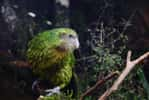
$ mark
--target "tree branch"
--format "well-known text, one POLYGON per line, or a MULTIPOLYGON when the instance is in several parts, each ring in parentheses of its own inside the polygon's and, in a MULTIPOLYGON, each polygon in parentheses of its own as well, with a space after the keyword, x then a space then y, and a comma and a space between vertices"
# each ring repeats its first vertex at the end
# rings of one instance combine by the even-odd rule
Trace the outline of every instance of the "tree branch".
POLYGON ((83 100, 85 96, 86 96, 92 93, 93 91, 97 90, 98 87, 102 85, 107 81, 109 80, 115 76, 119 74, 119 73, 120 72, 117 71, 113 72, 105 77, 104 79, 97 81, 95 85, 90 88, 85 92, 81 95, 80 100, 83 100))
POLYGON ((117 90, 119 86, 123 81, 125 78, 129 73, 135 66, 135 65, 139 63, 143 60, 149 56, 149 52, 147 52, 135 60, 131 61, 131 51, 128 51, 127 58, 126 66, 124 70, 122 72, 118 78, 114 83, 111 88, 107 89, 107 90, 101 97, 100 96, 98 100, 106 100, 107 97, 113 92, 117 90))
POLYGON ((8 62, 10 65, 14 65, 19 68, 31 68, 31 64, 29 64, 29 62, 21 60, 17 60, 8 62))

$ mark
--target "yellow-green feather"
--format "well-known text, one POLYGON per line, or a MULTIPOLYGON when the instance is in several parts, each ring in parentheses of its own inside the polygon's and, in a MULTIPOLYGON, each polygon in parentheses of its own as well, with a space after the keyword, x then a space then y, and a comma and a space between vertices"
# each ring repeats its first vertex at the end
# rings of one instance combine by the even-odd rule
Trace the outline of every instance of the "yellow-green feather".
POLYGON ((38 75, 39 75, 40 78, 47 79, 54 85, 57 86, 61 86, 59 87, 63 88, 68 84, 71 79, 72 75, 72 70, 75 61, 74 56, 72 52, 60 52, 56 50, 56 47, 62 44, 61 43, 60 35, 64 33, 71 34, 76 34, 76 32, 70 29, 66 28, 58 28, 56 29, 50 30, 43 32, 40 33, 32 39, 29 43, 27 53, 27 57, 32 66, 33 70, 34 73, 38 75))

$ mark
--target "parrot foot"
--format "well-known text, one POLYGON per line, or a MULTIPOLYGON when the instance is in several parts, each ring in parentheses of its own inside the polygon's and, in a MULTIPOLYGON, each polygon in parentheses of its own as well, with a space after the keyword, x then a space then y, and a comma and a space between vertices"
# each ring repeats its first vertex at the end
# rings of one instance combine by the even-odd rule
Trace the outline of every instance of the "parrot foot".
POLYGON ((46 89, 45 92, 47 93, 46 96, 50 96, 54 94, 60 94, 60 87, 58 86, 52 89, 46 89))
POLYGON ((45 87, 42 81, 43 80, 35 80, 32 85, 32 89, 33 93, 37 95, 44 94, 45 92, 44 93, 45 87))
POLYGON ((32 85, 32 89, 33 91, 37 90, 37 89, 39 86, 40 81, 39 80, 35 80, 32 85))

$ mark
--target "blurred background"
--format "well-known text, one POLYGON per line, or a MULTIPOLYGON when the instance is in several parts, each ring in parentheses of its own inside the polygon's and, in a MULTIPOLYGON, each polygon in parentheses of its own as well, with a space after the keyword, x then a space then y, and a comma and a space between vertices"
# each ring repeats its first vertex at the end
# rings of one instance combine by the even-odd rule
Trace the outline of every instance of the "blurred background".
MULTIPOLYGON (((80 80, 83 79, 79 84, 80 91, 78 92, 81 94, 88 88, 96 83, 96 81, 100 79, 109 73, 117 70, 121 71, 124 67, 125 64, 126 54, 128 50, 132 50, 134 59, 149 50, 149 0, 82 0, 0 0, 0 100, 33 100, 31 88, 33 77, 31 70, 27 67, 16 66, 7 62, 18 60, 26 61, 26 53, 27 45, 28 41, 32 39, 36 35, 40 32, 45 30, 54 28, 59 27, 69 27, 76 30, 79 36, 81 47, 75 53, 76 58, 77 58, 75 70, 80 80)), ((114 94, 108 100, 149 100, 149 88, 148 84, 149 76, 149 60, 147 59, 138 67, 129 75, 121 88, 114 94)), ((102 94, 113 82, 113 80, 109 81, 111 82, 106 83, 104 87, 100 90, 95 91, 91 96, 87 96, 85 100, 96 100, 98 96, 102 94)))

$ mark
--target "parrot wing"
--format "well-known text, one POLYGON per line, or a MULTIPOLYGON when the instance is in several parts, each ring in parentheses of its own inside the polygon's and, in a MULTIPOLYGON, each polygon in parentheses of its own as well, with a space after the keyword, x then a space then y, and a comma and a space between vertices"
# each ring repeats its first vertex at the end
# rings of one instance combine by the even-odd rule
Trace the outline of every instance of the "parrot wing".
POLYGON ((48 64, 52 64, 52 60, 51 60, 55 55, 55 49, 59 44, 60 46, 60 41, 58 37, 59 36, 55 36, 58 35, 53 32, 49 30, 41 33, 40 33, 36 36, 29 42, 28 47, 29 47, 27 51, 27 57, 29 61, 33 67, 40 67, 40 69, 47 67, 51 66, 48 64))

